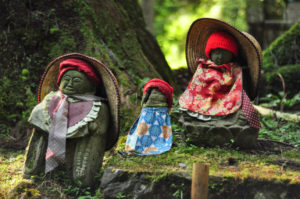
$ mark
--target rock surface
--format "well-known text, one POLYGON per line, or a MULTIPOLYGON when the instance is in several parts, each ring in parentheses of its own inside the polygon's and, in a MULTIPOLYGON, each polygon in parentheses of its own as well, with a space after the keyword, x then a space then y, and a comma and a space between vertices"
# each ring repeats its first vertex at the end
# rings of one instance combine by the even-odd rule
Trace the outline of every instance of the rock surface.
MULTIPOLYGON (((186 173, 160 173, 138 172, 130 172, 122 170, 113 170, 110 168, 105 168, 101 181, 100 189, 105 199, 115 198, 119 197, 137 199, 155 199, 190 198, 191 182, 191 176, 186 173)), ((275 182, 271 180, 260 180, 248 178, 243 180, 238 179, 212 176, 209 177, 209 192, 208 199, 231 199, 235 198, 252 199, 295 199, 299 197, 300 184, 291 184, 287 181, 281 182, 275 182)))
POLYGON ((100 189, 106 199, 115 198, 119 195, 127 196, 125 198, 140 199, 158 199, 175 198, 179 198, 182 193, 184 198, 190 198, 190 184, 191 180, 189 175, 184 173, 164 174, 158 174, 142 172, 131 173, 126 171, 120 170, 116 170, 114 171, 108 167, 104 172, 101 182, 100 189), (179 197, 175 197, 178 195, 179 197))
POLYGON ((211 118, 211 120, 207 121, 202 121, 189 116, 188 114, 184 113, 180 117, 179 121, 185 130, 184 132, 185 136, 191 144, 198 146, 218 146, 231 145, 246 149, 255 148, 257 143, 258 130, 250 127, 245 116, 244 115, 241 110, 240 110, 235 113, 221 118, 216 116, 211 118))

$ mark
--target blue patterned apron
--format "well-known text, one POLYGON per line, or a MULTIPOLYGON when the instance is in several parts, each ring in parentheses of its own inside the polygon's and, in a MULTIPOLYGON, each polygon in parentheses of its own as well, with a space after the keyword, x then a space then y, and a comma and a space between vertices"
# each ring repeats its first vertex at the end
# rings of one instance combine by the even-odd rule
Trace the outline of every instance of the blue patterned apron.
POLYGON ((139 155, 145 155, 160 154, 169 151, 171 147, 172 143, 172 132, 171 127, 170 118, 168 114, 168 107, 144 107, 141 112, 139 118, 135 122, 131 128, 129 134, 127 138, 125 150, 129 152, 132 152, 139 155))

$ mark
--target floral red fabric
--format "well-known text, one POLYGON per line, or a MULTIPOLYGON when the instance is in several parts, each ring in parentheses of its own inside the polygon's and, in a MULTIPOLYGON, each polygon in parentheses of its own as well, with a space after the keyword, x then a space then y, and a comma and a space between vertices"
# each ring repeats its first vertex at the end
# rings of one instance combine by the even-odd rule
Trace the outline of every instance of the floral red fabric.
POLYGON ((233 63, 218 65, 209 60, 197 59, 198 67, 193 77, 184 93, 180 96, 179 103, 181 107, 200 114, 205 115, 213 115, 217 116, 226 115, 236 112, 240 107, 242 103, 242 69, 233 63))

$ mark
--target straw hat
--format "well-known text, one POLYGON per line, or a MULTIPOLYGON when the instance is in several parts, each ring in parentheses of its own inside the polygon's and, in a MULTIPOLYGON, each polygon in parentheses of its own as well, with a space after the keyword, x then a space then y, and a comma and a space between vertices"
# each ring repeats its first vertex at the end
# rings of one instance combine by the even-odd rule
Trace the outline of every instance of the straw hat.
POLYGON ((195 21, 194 21, 190 28, 187 36, 186 47, 186 54, 187 64, 192 73, 196 72, 197 67, 196 60, 198 58, 203 58, 207 59, 205 52, 205 47, 209 36, 214 32, 226 32, 231 34, 237 40, 239 49, 239 53, 238 57, 240 58, 241 66, 249 66, 249 73, 245 75, 248 77, 249 82, 246 82, 246 91, 251 100, 256 97, 257 93, 259 79, 262 61, 262 55, 261 48, 259 44, 254 37, 249 34, 245 32, 242 32, 237 29, 229 24, 219 20, 210 18, 201 18, 195 21))
POLYGON ((78 53, 71 53, 69 54, 63 55, 57 58, 50 63, 45 70, 40 82, 39 86, 38 95, 38 102, 40 102, 48 93, 52 91, 56 91, 58 88, 56 81, 57 81, 59 69, 59 64, 63 61, 67 59, 74 58, 83 60, 91 64, 95 68, 102 80, 106 95, 108 99, 108 104, 110 109, 111 117, 111 121, 109 129, 109 134, 107 137, 106 151, 113 147, 117 140, 119 135, 120 125, 119 117, 120 101, 120 97, 119 88, 117 80, 111 71, 102 63, 98 60, 94 58, 78 53))

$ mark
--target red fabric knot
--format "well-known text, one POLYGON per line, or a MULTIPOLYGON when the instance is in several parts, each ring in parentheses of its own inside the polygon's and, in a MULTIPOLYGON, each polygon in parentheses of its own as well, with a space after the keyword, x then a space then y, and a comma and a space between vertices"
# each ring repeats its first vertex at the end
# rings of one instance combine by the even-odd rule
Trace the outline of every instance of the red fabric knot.
POLYGON ((76 70, 80 72, 83 72, 88 78, 88 79, 97 84, 100 83, 100 79, 97 75, 96 71, 95 70, 91 65, 86 62, 82 60, 76 59, 67 59, 63 61, 62 61, 59 66, 59 73, 57 81, 57 85, 59 85, 60 81, 64 74, 66 72, 69 70, 76 70))
POLYGON ((166 96, 169 107, 170 108, 172 107, 173 103, 173 88, 166 82, 160 79, 155 78, 147 82, 144 87, 143 92, 143 96, 147 91, 148 89, 153 87, 157 88, 166 96))

